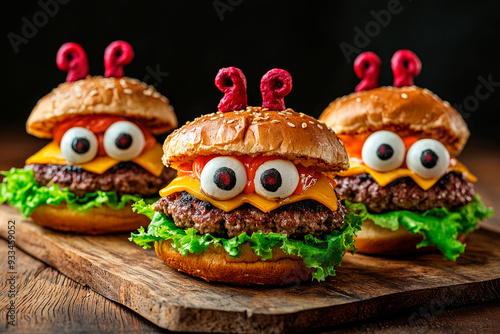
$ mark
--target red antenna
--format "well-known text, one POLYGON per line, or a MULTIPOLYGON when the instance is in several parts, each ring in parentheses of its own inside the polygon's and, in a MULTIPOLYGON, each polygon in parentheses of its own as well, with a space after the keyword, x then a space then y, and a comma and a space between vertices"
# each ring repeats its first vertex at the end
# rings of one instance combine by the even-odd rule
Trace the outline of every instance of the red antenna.
POLYGON ((360 83, 356 86, 355 90, 356 92, 373 89, 379 86, 378 80, 380 76, 381 60, 375 53, 371 52, 362 52, 356 59, 354 63, 354 69, 355 73, 359 79, 362 79, 360 83))
POLYGON ((391 60, 391 65, 393 73, 394 79, 394 87, 412 86, 414 78, 419 75, 422 65, 420 60, 413 51, 405 50, 398 50, 393 56, 391 60))
POLYGON ((128 65, 132 60, 134 56, 134 52, 130 44, 124 41, 115 41, 110 44, 106 49, 104 55, 105 77, 115 77, 119 78, 124 76, 123 66, 128 65))
POLYGON ((276 68, 269 71, 262 77, 261 82, 260 89, 262 94, 263 102, 262 107, 267 108, 271 110, 276 110, 280 111, 286 109, 284 101, 284 97, 291 91, 292 87, 292 77, 286 70, 276 68))
POLYGON ((57 53, 56 59, 56 63, 59 69, 68 72, 66 79, 66 82, 73 82, 84 78, 88 75, 89 71, 88 60, 87 56, 83 48, 77 43, 70 42, 62 45, 57 53))
POLYGON ((223 92, 224 96, 220 101, 218 107, 218 111, 225 112, 245 109, 247 105, 247 86, 246 79, 243 73, 239 68, 233 67, 228 67, 226 68, 221 68, 218 73, 215 79, 215 84, 219 90, 223 92))

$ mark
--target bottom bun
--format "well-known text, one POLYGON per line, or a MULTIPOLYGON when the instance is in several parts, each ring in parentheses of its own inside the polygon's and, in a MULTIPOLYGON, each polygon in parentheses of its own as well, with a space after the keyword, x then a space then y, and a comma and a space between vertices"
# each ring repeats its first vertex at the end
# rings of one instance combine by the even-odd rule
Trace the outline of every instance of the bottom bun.
POLYGON ((150 223, 150 219, 145 216, 133 212, 130 206, 119 210, 115 210, 105 205, 99 208, 93 208, 84 214, 78 213, 69 209, 64 202, 59 205, 42 205, 37 207, 30 216, 33 221, 42 226, 56 230, 86 234, 101 234, 121 232, 128 232, 136 230, 141 226, 145 227, 150 223))
POLYGON ((308 268, 300 257, 285 254, 280 248, 273 249, 273 257, 264 261, 258 256, 254 252, 247 242, 241 246, 242 253, 240 257, 232 259, 222 246, 215 247, 211 244, 206 251, 200 254, 189 253, 185 257, 172 248, 170 239, 167 241, 161 240, 155 242, 155 249, 159 258, 165 262, 168 266, 191 275, 205 279, 207 281, 213 281, 244 285, 262 284, 263 285, 279 285, 295 283, 302 281, 310 280, 315 269, 308 268))
MULTIPOLYGON (((400 226, 398 230, 394 231, 378 226, 372 220, 368 219, 363 221, 362 228, 357 234, 355 246, 358 249, 357 252, 365 254, 406 254, 428 252, 433 252, 438 250, 438 248, 433 246, 427 246, 419 248, 415 247, 423 240, 423 235, 409 233, 405 227, 400 226)), ((464 242, 465 236, 462 235, 458 237, 459 241, 464 242)))

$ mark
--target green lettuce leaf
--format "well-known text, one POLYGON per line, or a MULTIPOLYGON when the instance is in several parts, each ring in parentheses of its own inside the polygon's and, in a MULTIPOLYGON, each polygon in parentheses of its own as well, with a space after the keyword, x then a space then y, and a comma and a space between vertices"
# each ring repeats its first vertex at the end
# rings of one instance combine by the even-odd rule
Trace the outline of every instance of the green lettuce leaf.
POLYGON ((475 196, 472 202, 458 210, 450 211, 445 208, 436 208, 420 213, 403 210, 379 214, 369 213, 364 204, 345 201, 346 208, 357 213, 363 220, 370 219, 378 226, 395 231, 401 226, 405 227, 412 234, 419 233, 424 237, 423 241, 417 245, 417 248, 428 246, 436 246, 444 255, 445 259, 456 260, 464 251, 466 245, 457 240, 457 235, 464 235, 472 231, 478 227, 476 223, 494 215, 493 209, 485 207, 478 196, 475 196))
POLYGON ((142 226, 137 233, 132 233, 129 240, 146 249, 151 247, 152 242, 160 240, 171 240, 173 248, 185 256, 189 253, 199 254, 205 251, 211 244, 215 247, 222 246, 231 257, 237 257, 241 255, 241 246, 245 243, 249 243, 255 253, 264 260, 271 258, 273 248, 280 247, 286 254, 300 256, 309 268, 317 268, 312 277, 320 282, 330 275, 335 275, 335 267, 340 266, 345 250, 354 249, 354 235, 360 230, 362 219, 354 211, 348 212, 345 217, 344 227, 340 230, 336 230, 322 238, 316 238, 308 234, 303 241, 289 239, 285 234, 275 233, 264 234, 260 231, 249 235, 245 233, 231 239, 215 237, 209 234, 200 236, 193 228, 186 229, 178 228, 170 217, 161 212, 155 212, 152 205, 147 205, 143 200, 133 204, 133 210, 147 216, 152 219, 147 231, 142 226))
MULTIPOLYGON (((9 171, 0 172, 5 177, 0 185, 0 204, 7 202, 21 212, 23 216, 28 217, 38 205, 42 205, 46 204, 57 205, 64 201, 69 209, 79 213, 84 214, 94 207, 101 207, 105 204, 111 208, 118 210, 124 208, 128 203, 142 200, 141 196, 131 195, 125 195, 119 196, 113 192, 96 191, 92 193, 88 193, 83 197, 79 197, 65 188, 61 189, 57 185, 53 184, 47 187, 39 184, 34 180, 34 173, 30 170, 13 168, 9 171)), ((149 203, 153 202, 157 199, 145 199, 149 203)))

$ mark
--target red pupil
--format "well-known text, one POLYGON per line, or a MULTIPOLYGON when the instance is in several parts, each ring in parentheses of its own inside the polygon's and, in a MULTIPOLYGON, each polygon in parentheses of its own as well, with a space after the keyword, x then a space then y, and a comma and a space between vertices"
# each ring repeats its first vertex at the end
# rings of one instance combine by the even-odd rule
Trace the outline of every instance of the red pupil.
POLYGON ((424 159, 426 159, 424 160, 428 162, 432 161, 433 157, 431 154, 425 154, 424 159))
POLYGON ((220 176, 220 181, 225 185, 229 185, 231 181, 231 180, 230 176, 226 173, 221 173, 220 176))
POLYGON ((266 183, 270 185, 272 185, 276 184, 277 180, 276 177, 272 176, 273 175, 268 175, 266 178, 266 183))

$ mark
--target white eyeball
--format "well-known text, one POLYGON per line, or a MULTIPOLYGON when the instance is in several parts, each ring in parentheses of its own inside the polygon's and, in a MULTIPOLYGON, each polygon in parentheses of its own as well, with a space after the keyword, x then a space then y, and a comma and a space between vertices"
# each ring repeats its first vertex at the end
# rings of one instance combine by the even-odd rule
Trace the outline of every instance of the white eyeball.
POLYGON ((398 168, 403 163, 405 156, 405 146, 403 140, 396 134, 392 132, 383 130, 384 131, 378 131, 369 136, 364 143, 362 150, 362 158, 364 163, 369 167, 378 171, 383 172, 389 171, 398 168))
POLYGON ((229 157, 217 157, 210 160, 203 168, 200 179, 201 187, 202 191, 208 196, 220 200, 226 200, 235 197, 243 191, 247 182, 247 176, 245 167, 239 160, 229 157))
POLYGON ((285 198, 293 194, 299 183, 299 174, 294 164, 287 160, 269 160, 258 167, 254 178, 255 190, 259 195, 271 199, 278 199, 285 198))
POLYGON ((87 129, 82 127, 74 127, 65 132, 60 143, 61 152, 66 160, 71 163, 80 164, 93 160, 98 151, 98 141, 94 133, 87 129))
POLYGON ((105 151, 108 156, 124 161, 133 159, 141 153, 145 145, 145 140, 144 135, 139 127, 133 123, 128 121, 119 121, 112 124, 105 132, 103 142, 105 151))
POLYGON ((421 139, 414 143, 407 152, 406 161, 408 168, 423 178, 437 178, 445 174, 445 172, 449 165, 450 161, 450 154, 444 145, 439 141, 432 139, 421 139))

